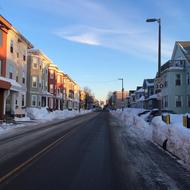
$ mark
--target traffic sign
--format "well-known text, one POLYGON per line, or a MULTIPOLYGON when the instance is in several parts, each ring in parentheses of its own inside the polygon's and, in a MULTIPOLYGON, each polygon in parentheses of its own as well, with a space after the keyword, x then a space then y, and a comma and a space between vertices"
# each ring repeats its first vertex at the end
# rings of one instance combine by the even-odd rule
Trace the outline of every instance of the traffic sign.
POLYGON ((156 79, 155 77, 154 86, 155 84, 155 89, 158 90, 163 88, 164 84, 164 82, 162 78, 161 77, 157 77, 156 79))

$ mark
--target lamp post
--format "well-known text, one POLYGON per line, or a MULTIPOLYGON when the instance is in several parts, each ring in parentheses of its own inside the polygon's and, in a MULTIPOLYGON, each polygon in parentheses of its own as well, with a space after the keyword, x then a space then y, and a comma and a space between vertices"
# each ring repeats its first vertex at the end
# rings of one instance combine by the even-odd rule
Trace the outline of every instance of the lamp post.
POLYGON ((117 79, 122 81, 122 112, 124 108, 124 99, 123 94, 124 90, 123 85, 123 78, 121 78, 117 79))
POLYGON ((160 19, 152 18, 151 19, 147 19, 146 22, 157 22, 158 24, 158 72, 157 77, 160 77, 160 73, 161 61, 161 19, 159 18, 160 19))
MULTIPOLYGON (((157 22, 158 24, 158 72, 156 78, 158 79, 160 78, 161 70, 161 19, 159 18, 149 18, 151 19, 147 19, 146 22, 157 22)), ((159 111, 161 114, 161 100, 159 103, 159 111)), ((159 89, 156 89, 156 93, 160 92, 160 86, 159 89)))

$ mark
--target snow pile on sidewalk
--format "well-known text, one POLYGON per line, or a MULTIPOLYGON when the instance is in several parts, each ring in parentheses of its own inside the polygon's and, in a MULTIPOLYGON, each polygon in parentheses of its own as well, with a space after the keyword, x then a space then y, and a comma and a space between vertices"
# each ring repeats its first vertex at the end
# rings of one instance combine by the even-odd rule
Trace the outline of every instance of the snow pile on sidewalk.
POLYGON ((23 127, 26 125, 24 124, 18 124, 16 125, 12 123, 3 123, 1 124, 0 125, 0 134, 6 133, 7 132, 12 129, 16 128, 23 127))
POLYGON ((172 124, 168 125, 161 120, 161 117, 155 117, 152 121, 153 135, 152 140, 153 138, 153 141, 162 146, 163 146, 164 141, 167 140, 167 142, 166 146, 167 150, 178 157, 185 162, 185 163, 190 164, 190 129, 184 127, 182 121, 182 115, 175 115, 171 114, 171 123, 172 124))
POLYGON ((28 121, 32 120, 28 117, 26 116, 24 117, 20 117, 22 118, 16 117, 13 119, 16 121, 28 121))
POLYGON ((127 108, 122 112, 121 110, 113 111, 111 112, 113 116, 119 118, 123 125, 124 127, 125 125, 126 129, 131 131, 139 136, 140 137, 138 138, 147 139, 151 140, 152 136, 152 129, 148 123, 143 120, 143 119, 138 116, 138 113, 142 112, 144 110, 142 109, 127 108))
POLYGON ((70 111, 68 110, 58 110, 51 112, 47 112, 49 111, 45 108, 40 108, 42 109, 36 108, 27 108, 27 115, 30 119, 35 120, 44 120, 45 122, 50 120, 57 119, 63 119, 78 116, 76 115, 80 115, 90 112, 90 110, 81 110, 80 112, 77 110, 70 111))
MULTIPOLYGON (((166 149, 173 154, 178 157, 182 160, 187 164, 190 164, 190 129, 184 127, 183 124, 183 115, 181 114, 170 114, 170 118, 171 124, 167 125, 164 121, 163 123, 161 116, 155 117, 150 124, 148 123, 144 120, 144 116, 139 117, 138 114, 139 113, 143 111, 142 109, 131 108, 127 108, 122 112, 121 110, 113 111, 111 113, 120 120, 127 130, 133 132, 137 137, 142 139, 142 138, 151 140, 157 144, 161 146, 166 145, 166 149)), ((190 117, 190 114, 187 115, 190 117)))
POLYGON ((91 112, 91 110, 82 110, 81 108, 80 112, 75 110, 74 111, 62 110, 64 111, 58 110, 52 112, 48 112, 46 108, 40 108, 42 109, 36 108, 27 108, 27 117, 19 118, 15 117, 16 124, 12 123, 4 123, 0 124, 0 134, 8 132, 10 130, 15 128, 28 126, 35 125, 56 119, 64 119, 74 117, 78 115, 82 115, 91 112), (37 121, 34 121, 35 120, 37 121))

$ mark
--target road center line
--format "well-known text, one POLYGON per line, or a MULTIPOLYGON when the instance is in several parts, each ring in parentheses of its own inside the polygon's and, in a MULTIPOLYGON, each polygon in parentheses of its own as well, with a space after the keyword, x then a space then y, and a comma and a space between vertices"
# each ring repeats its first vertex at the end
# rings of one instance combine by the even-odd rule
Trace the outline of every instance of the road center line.
POLYGON ((43 155, 42 154, 49 152, 50 150, 54 148, 54 147, 68 136, 70 136, 77 128, 78 130, 78 127, 74 127, 76 128, 72 129, 65 134, 61 137, 56 140, 52 143, 47 146, 33 156, 15 168, 9 172, 5 175, 1 177, 0 178, 0 184, 7 180, 7 179, 15 174, 21 170, 25 167, 29 165, 33 161, 38 158, 41 158, 39 157, 43 155))

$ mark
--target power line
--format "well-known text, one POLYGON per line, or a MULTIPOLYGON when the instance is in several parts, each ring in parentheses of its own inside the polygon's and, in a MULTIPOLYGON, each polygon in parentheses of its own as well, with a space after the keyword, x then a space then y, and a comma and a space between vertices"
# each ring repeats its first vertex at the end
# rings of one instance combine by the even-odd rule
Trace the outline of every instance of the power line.
POLYGON ((80 81, 78 82, 91 83, 107 83, 118 82, 118 80, 110 80, 108 81, 80 81))

